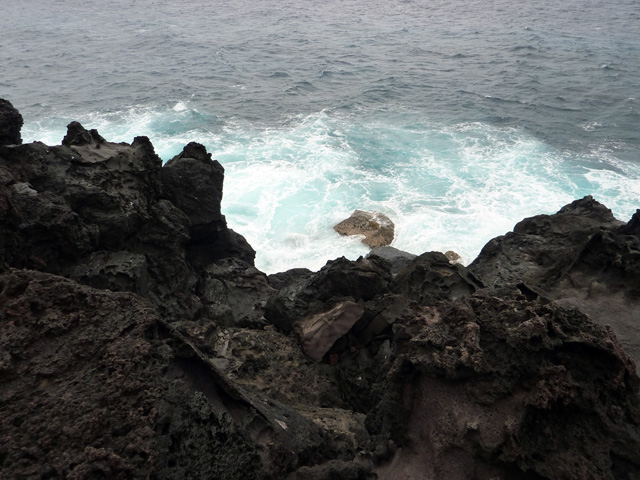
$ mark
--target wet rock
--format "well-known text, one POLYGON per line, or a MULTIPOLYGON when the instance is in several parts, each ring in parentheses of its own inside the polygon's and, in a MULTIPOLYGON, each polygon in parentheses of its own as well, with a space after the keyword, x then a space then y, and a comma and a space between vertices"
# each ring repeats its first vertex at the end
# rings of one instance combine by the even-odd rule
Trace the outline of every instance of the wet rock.
POLYGON ((0 145, 17 145, 22 143, 21 134, 21 130, 23 123, 23 119, 18 110, 14 108, 12 104, 7 100, 0 98, 0 145))
POLYGON ((449 260, 449 262, 453 264, 455 263, 459 263, 460 258, 461 258, 459 254, 454 251, 450 250, 449 250, 444 253, 445 257, 449 260))
POLYGON ((367 212, 359 210, 355 210, 351 216, 334 226, 334 230, 343 235, 364 235, 362 242, 372 248, 377 247, 389 246, 393 240, 395 227, 392 221, 385 215, 379 212, 367 212))

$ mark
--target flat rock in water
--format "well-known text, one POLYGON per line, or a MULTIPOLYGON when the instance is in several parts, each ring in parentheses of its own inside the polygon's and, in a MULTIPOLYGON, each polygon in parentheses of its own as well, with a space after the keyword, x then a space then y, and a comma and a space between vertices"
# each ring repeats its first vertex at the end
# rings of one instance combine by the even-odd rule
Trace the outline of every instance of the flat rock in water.
POLYGON ((364 235, 362 242, 372 248, 386 246, 390 245, 393 240, 395 227, 392 221, 385 215, 379 212, 368 212, 359 210, 355 210, 353 214, 348 218, 334 226, 334 230, 343 235, 364 235))

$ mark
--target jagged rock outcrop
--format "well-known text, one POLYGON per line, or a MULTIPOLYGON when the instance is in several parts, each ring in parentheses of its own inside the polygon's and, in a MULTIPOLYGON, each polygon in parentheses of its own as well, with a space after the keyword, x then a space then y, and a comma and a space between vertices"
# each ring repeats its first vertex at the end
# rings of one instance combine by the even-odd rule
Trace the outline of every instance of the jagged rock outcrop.
POLYGON ((517 224, 512 232, 489 242, 468 269, 490 286, 519 288, 530 296, 554 300, 563 305, 577 307, 598 323, 612 326, 627 353, 640 365, 640 236, 638 230, 640 213, 636 212, 628 224, 615 219, 610 210, 589 196, 565 206, 555 215, 541 215, 526 219, 517 224))
POLYGON ((3 474, 10 478, 153 478, 165 479, 197 477, 223 479, 250 478, 276 478, 293 463, 321 458, 325 441, 321 429, 286 406, 250 391, 226 378, 184 337, 163 322, 152 302, 133 294, 97 290, 51 274, 25 270, 0 274, 1 333, 0 390, 0 458, 3 474))
POLYGON ((388 246, 392 243, 395 232, 395 227, 392 221, 385 215, 379 212, 368 212, 359 210, 355 210, 351 216, 334 226, 334 230, 342 235, 360 235, 364 236, 361 242, 372 248, 388 246))
POLYGON ((367 254, 366 258, 372 258, 377 257, 385 260, 391 264, 390 272, 395 275, 404 269, 417 255, 402 251, 390 246, 385 246, 383 247, 375 247, 367 254))
POLYGON ((228 229, 221 209, 223 169, 200 144, 190 144, 164 167, 147 138, 138 136, 131 145, 109 143, 96 132, 72 122, 61 146, 0 145, 0 476, 9 478, 306 479, 585 479, 634 479, 640 476, 640 384, 632 358, 637 341, 640 213, 627 224, 615 220, 606 209, 589 197, 565 207, 558 214, 523 220, 513 232, 490 242, 470 268, 451 263, 444 254, 433 252, 414 257, 393 251, 374 250, 367 258, 333 260, 316 273, 302 268, 267 277, 253 266, 253 250, 241 236, 228 229))
POLYGON ((17 145, 22 143, 21 134, 21 130, 23 123, 22 115, 13 106, 9 101, 0 98, 0 145, 17 145))
POLYGON ((82 283, 100 288, 129 291, 156 298, 161 306, 183 312, 186 305, 191 305, 190 316, 204 310, 195 294, 196 286, 212 276, 203 272, 205 266, 229 257, 239 257, 251 267, 255 253, 243 238, 228 229, 220 210, 223 170, 200 145, 192 143, 186 146, 183 152, 164 166, 146 137, 136 137, 131 145, 107 142, 95 130, 87 131, 78 122, 72 122, 61 146, 51 147, 38 143, 0 148, 0 215, 2 219, 0 249, 0 268, 33 268, 70 277, 82 283))

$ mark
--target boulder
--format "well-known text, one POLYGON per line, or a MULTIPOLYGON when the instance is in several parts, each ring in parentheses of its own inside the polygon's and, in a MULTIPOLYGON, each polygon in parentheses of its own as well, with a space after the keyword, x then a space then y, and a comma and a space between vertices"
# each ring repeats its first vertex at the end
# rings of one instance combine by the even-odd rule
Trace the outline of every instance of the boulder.
POLYGON ((187 253, 191 263, 204 265, 224 258, 238 257, 253 265, 255 252, 242 236, 227 228, 225 217, 221 213, 222 190, 224 175, 224 169, 218 161, 211 159, 211 154, 207 152, 205 147, 194 141, 184 147, 183 151, 165 164, 160 172, 164 197, 187 215, 190 223, 190 239, 187 253))
POLYGON ((444 253, 445 257, 449 260, 449 262, 453 264, 455 263, 459 263, 460 259, 461 258, 459 254, 452 250, 449 250, 444 253))
POLYGON ((304 317, 329 310, 341 301, 346 300, 355 301, 370 300, 386 291, 392 279, 387 262, 381 263, 374 259, 369 260, 361 258, 354 262, 343 257, 329 262, 319 271, 309 276, 302 274, 299 279, 283 287, 268 299, 265 310, 265 318, 286 333, 293 331, 294 324, 304 317))
POLYGON ((393 240, 395 227, 392 221, 385 215, 379 212, 368 212, 359 210, 355 210, 351 216, 334 226, 334 230, 343 235, 364 235, 362 242, 372 248, 387 246, 391 244, 393 240))
POLYGON ((427 252, 416 258, 394 278, 395 292, 401 292, 422 305, 429 305, 441 300, 457 298, 470 295, 484 286, 467 268, 459 264, 451 264, 448 258, 440 252, 427 252))
POLYGON ((91 144, 99 148, 101 144, 105 143, 105 139, 100 135, 96 129, 92 129, 88 131, 78 122, 74 121, 68 125, 66 134, 62 141, 62 145, 69 146, 81 146, 91 144))
POLYGON ((362 316, 364 312, 363 307, 353 302, 345 301, 340 303, 327 312, 323 312, 302 320, 295 326, 303 349, 307 355, 315 361, 321 361, 324 356, 338 339, 345 335, 362 316))
POLYGON ((238 258, 226 258, 210 264, 203 269, 203 276, 197 292, 203 303, 207 317, 218 325, 235 326, 251 328, 263 328, 267 323, 264 317, 264 309, 268 298, 274 293, 274 289, 270 286, 266 275, 251 265, 238 258))

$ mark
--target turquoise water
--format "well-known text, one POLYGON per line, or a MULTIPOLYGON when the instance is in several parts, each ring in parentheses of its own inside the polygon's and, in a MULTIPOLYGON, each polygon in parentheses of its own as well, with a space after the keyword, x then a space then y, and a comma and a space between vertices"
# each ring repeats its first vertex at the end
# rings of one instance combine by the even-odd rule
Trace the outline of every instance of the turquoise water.
POLYGON ((383 211, 396 223, 395 247, 416 253, 432 250, 455 250, 469 263, 488 240, 509 230, 524 216, 555 211, 574 199, 591 193, 626 221, 640 205, 640 121, 637 96, 640 83, 640 10, 634 1, 496 2, 455 1, 448 2, 312 1, 187 1, 178 4, 152 0, 103 2, 59 0, 45 3, 30 0, 3 4, 0 43, 0 96, 9 99, 25 116, 23 140, 59 144, 71 119, 98 130, 107 140, 131 142, 135 135, 148 135, 162 159, 168 160, 190 141, 202 142, 226 168, 223 210, 231 227, 245 236, 257 251, 256 266, 269 273, 300 266, 318 269, 329 259, 344 255, 352 259, 368 251, 358 240, 338 236, 331 227, 357 208, 383 211))

